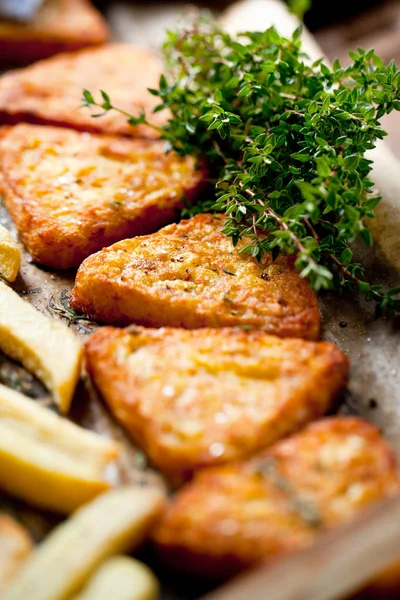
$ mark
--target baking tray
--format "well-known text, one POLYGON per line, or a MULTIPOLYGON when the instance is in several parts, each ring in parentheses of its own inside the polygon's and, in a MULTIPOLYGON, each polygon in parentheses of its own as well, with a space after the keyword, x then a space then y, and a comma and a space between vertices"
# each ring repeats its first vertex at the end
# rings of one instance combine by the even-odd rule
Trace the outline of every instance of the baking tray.
MULTIPOLYGON (((164 570, 145 549, 141 557, 152 565, 162 583, 162 600, 191 600, 210 593, 209 600, 257 600, 262 598, 288 600, 326 600, 343 597, 373 575, 390 560, 400 555, 400 500, 394 500, 375 507, 353 523, 325 536, 312 548, 270 566, 242 576, 217 590, 212 583, 164 570)), ((323 322, 323 337, 335 343, 348 354, 351 364, 350 386, 338 404, 337 411, 342 414, 355 414, 366 418, 378 426, 400 457, 400 320, 375 319, 374 308, 360 298, 345 294, 340 297, 326 293, 319 296, 323 322)), ((121 482, 166 487, 164 479, 148 466, 144 457, 115 422, 87 381, 83 381, 77 390, 70 417, 82 426, 109 436, 122 444, 123 452, 118 464, 118 475, 121 482)), ((68 295, 72 287, 75 271, 57 272, 35 265, 24 250, 22 267, 14 289, 36 308, 54 318, 65 321, 84 338, 97 328, 96 323, 73 319, 68 311, 68 295)), ((161 41, 165 27, 172 26, 185 6, 180 3, 130 3, 114 2, 108 15, 116 39, 122 39, 154 47, 161 41)), ((37 542, 59 521, 57 516, 34 509, 3 494, 0 498, 0 509, 10 513, 28 527, 37 542)), ((42 385, 21 367, 0 354, 0 380, 56 410, 42 385)), ((378 250, 359 249, 360 259, 365 264, 373 282, 389 286, 399 284, 399 276, 387 263, 378 250)), ((0 204, 0 223, 17 235, 4 206, 0 204)))

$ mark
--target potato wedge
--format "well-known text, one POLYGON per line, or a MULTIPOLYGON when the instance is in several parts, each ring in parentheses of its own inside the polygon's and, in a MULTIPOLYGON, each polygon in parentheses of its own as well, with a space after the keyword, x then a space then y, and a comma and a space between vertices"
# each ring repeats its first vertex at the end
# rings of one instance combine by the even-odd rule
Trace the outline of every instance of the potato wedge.
POLYGON ((157 600, 159 592, 159 585, 157 579, 149 568, 141 562, 126 556, 119 556, 108 560, 99 568, 82 591, 73 600, 121 600, 157 600))
POLYGON ((6 514, 0 514, 0 598, 3 598, 6 590, 25 561, 31 552, 33 547, 32 541, 27 531, 16 521, 6 514))
POLYGON ((82 351, 80 341, 68 327, 59 321, 54 321, 42 314, 21 298, 10 288, 5 284, 0 282, 0 349, 12 358, 20 362, 39 379, 43 382, 53 395, 55 401, 62 412, 68 411, 80 374, 80 368, 82 351))
POLYGON ((7 229, 0 225, 0 275, 6 280, 10 282, 14 282, 19 272, 21 261, 21 252, 17 244, 7 229))
POLYGON ((60 525, 51 533, 32 555, 5 596, 4 600, 67 600, 82 587, 103 561, 113 555, 132 549, 144 540, 155 520, 163 510, 165 501, 163 493, 159 490, 140 487, 122 487, 103 494, 92 502, 78 510, 71 518, 60 525))
POLYGON ((63 513, 68 513, 108 489, 109 485, 103 476, 105 466, 117 456, 118 448, 115 443, 102 438, 94 433, 81 428, 19 393, 0 384, 0 487, 14 495, 40 507, 63 513))

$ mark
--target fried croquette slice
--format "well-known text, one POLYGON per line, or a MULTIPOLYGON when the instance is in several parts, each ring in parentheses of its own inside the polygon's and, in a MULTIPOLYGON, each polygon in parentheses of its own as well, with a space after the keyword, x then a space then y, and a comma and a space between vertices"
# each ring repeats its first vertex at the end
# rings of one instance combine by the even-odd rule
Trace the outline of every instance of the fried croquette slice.
POLYGON ((308 342, 297 339, 281 339, 256 330, 248 332, 238 329, 208 329, 192 330, 165 328, 160 329, 130 328, 125 330, 103 327, 91 336, 85 347, 85 359, 87 371, 115 417, 141 446, 152 462, 175 482, 181 481, 198 468, 227 462, 245 457, 263 448, 326 413, 346 385, 348 370, 348 359, 335 345, 325 342, 308 342))
POLYGON ((6 206, 14 221, 22 241, 36 262, 58 269, 65 269, 79 265, 90 254, 120 239, 154 231, 177 218, 178 210, 183 204, 184 197, 192 198, 203 177, 201 171, 195 169, 193 158, 179 158, 175 153, 166 154, 164 142, 96 135, 59 128, 22 124, 13 127, 5 127, 0 133, 0 186, 6 206))
POLYGON ((234 248, 231 239, 221 232, 225 219, 220 216, 203 214, 169 226, 151 235, 122 241, 88 258, 81 266, 78 272, 71 300, 72 307, 108 324, 139 324, 151 327, 171 326, 188 328, 248 326, 262 328, 268 333, 284 337, 299 337, 311 340, 318 339, 320 332, 320 317, 316 297, 306 280, 301 278, 295 269, 293 257, 280 256, 274 263, 270 255, 264 256, 261 262, 239 251, 248 244, 245 238, 234 248))
POLYGON ((127 123, 127 117, 113 110, 98 118, 91 117, 100 110, 82 106, 83 89, 89 90, 97 99, 101 99, 100 90, 106 87, 113 105, 137 117, 143 110, 155 125, 162 125, 166 118, 166 112, 162 111, 152 115, 152 111, 159 101, 147 91, 149 87, 157 87, 162 68, 162 61, 150 51, 123 43, 113 43, 74 52, 60 54, 33 64, 27 67, 9 72, 0 77, 0 124, 15 124, 23 121, 37 124, 56 125, 96 133, 123 134, 137 137, 156 138, 160 136, 156 130, 144 125, 132 126, 127 123))
POLYGON ((199 472, 193 481, 179 491, 168 508, 155 531, 154 539, 163 558, 180 569, 220 578, 233 574, 240 570, 310 546, 326 531, 350 520, 375 501, 399 493, 399 484, 394 453, 376 428, 361 419, 346 417, 335 417, 313 423, 296 435, 280 442, 246 462, 239 462, 199 472))
POLYGON ((45 0, 32 19, 27 22, 20 22, 13 20, 0 20, 0 61, 7 66, 24 64, 48 57, 61 52, 76 50, 89 46, 101 44, 106 42, 109 34, 107 25, 100 12, 96 10, 89 0, 45 0))

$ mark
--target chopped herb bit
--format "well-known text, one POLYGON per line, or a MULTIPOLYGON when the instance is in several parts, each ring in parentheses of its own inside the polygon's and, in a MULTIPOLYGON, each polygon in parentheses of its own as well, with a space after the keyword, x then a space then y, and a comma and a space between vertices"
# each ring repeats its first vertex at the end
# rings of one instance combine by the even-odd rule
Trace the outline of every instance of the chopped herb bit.
POLYGON ((236 274, 224 268, 222 268, 222 271, 227 274, 231 276, 236 276, 236 274))
POLYGON ((25 296, 37 294, 42 292, 42 288, 38 287, 37 288, 33 288, 21 291, 20 296, 25 296))
MULTIPOLYGON (((69 306, 69 299, 68 290, 63 290, 60 296, 60 300, 59 304, 55 302, 54 295, 52 295, 48 303, 47 308, 50 312, 54 312, 62 318, 66 320, 69 328, 73 322, 74 323, 84 321, 91 323, 95 323, 91 318, 86 315, 78 313, 69 306)), ((91 329, 82 327, 82 333, 90 333, 91 329)))
POLYGON ((275 459, 270 457, 257 464, 256 472, 265 477, 280 491, 288 497, 291 510, 303 519, 306 523, 312 527, 318 527, 323 525, 322 519, 317 506, 313 503, 300 496, 290 480, 279 472, 275 459))
POLYGON ((35 378, 32 374, 28 372, 22 367, 6 357, 0 352, 0 383, 6 386, 22 393, 28 396, 35 398, 46 392, 42 385, 35 378))
POLYGON ((321 516, 316 506, 300 498, 297 498, 293 501, 292 506, 293 510, 303 518, 310 526, 314 527, 318 527, 322 525, 321 516))
POLYGON ((135 462, 136 468, 140 470, 144 470, 147 468, 148 464, 147 458, 143 452, 137 451, 136 455, 135 456, 135 462))

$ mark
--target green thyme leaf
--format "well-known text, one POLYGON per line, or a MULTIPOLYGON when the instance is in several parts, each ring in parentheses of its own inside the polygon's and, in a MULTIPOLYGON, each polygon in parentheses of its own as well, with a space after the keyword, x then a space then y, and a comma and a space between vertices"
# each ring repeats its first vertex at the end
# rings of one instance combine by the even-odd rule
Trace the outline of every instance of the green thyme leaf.
POLYGON ((152 124, 150 115, 130 115, 114 106, 106 93, 97 104, 89 91, 83 91, 84 105, 119 110, 134 125, 147 125, 157 130, 168 146, 180 155, 191 155, 208 163, 210 181, 215 181, 215 198, 184 209, 185 216, 211 210, 224 213, 227 217, 224 233, 230 237, 235 246, 243 236, 249 240, 245 250, 259 261, 268 252, 274 259, 282 253, 296 254, 295 264, 302 277, 307 277, 314 289, 348 289, 364 293, 367 300, 375 302, 379 313, 400 311, 400 295, 368 283, 362 266, 353 262, 351 245, 356 238, 368 245, 372 245, 372 236, 364 224, 365 218, 372 218, 379 200, 371 180, 371 162, 365 158, 365 152, 386 135, 380 124, 382 115, 400 109, 400 74, 394 62, 387 66, 372 50, 351 52, 352 64, 343 68, 337 59, 331 68, 320 59, 310 66, 302 50, 299 29, 290 39, 282 37, 274 28, 259 32, 246 32, 233 38, 208 21, 183 32, 168 32, 164 49, 169 71, 160 78, 159 89, 149 91, 161 100, 155 111, 168 109, 170 117, 161 129, 152 124))

